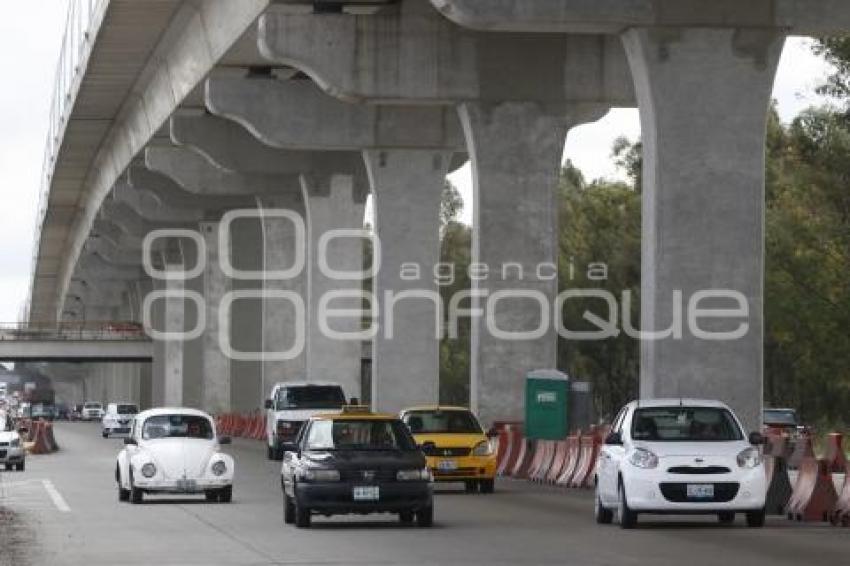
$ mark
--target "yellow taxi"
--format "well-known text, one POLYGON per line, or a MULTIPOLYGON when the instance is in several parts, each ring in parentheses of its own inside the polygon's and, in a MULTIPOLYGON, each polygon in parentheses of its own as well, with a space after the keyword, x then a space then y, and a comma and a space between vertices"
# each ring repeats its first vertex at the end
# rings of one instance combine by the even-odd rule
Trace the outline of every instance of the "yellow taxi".
POLYGON ((435 482, 464 482, 468 492, 479 491, 485 493, 493 493, 497 465, 495 453, 489 440, 476 416, 468 408, 447 406, 425 406, 405 409, 400 414, 400 418, 408 427, 425 454, 435 482))

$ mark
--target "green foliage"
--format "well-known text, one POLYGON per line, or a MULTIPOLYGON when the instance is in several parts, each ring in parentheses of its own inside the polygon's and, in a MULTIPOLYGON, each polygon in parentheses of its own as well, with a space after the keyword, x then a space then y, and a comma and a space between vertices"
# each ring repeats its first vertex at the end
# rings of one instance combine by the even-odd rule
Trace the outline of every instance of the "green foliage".
POLYGON ((831 38, 822 38, 814 43, 814 52, 823 56, 830 63, 835 66, 835 71, 827 78, 827 82, 817 89, 818 93, 842 99, 846 101, 850 100, 850 37, 835 37, 831 38))

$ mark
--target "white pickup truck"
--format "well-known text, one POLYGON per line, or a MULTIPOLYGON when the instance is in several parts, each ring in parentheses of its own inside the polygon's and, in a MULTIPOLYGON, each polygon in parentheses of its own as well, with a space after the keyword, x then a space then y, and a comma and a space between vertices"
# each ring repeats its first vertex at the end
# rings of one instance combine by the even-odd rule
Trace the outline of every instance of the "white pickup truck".
POLYGON ((341 410, 346 404, 346 396, 340 384, 329 382, 287 382, 276 384, 271 391, 270 398, 265 401, 266 419, 267 455, 269 460, 283 460, 284 446, 294 442, 303 424, 316 414, 341 410))

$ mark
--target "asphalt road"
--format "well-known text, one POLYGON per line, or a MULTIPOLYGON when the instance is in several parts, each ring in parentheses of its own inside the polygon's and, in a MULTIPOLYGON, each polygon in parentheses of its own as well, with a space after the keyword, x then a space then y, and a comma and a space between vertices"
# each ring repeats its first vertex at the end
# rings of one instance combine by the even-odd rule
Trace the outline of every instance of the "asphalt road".
POLYGON ((391 516, 315 518, 313 530, 303 531, 283 524, 278 464, 266 461, 261 443, 237 440, 229 449, 238 462, 233 504, 210 504, 194 498, 149 498, 141 507, 118 502, 113 476, 114 458, 122 445, 119 439, 102 440, 96 424, 59 423, 55 429, 61 452, 29 459, 26 473, 0 472, 0 565, 128 565, 407 564, 503 564, 616 565, 641 564, 687 566, 838 564, 850 562, 850 530, 819 524, 799 525, 774 517, 765 529, 747 529, 740 518, 732 527, 720 526, 712 518, 686 519, 642 517, 638 530, 625 532, 614 526, 597 526, 592 519, 592 494, 529 485, 524 482, 502 481, 494 495, 468 495, 451 488, 441 488, 436 503, 436 526, 430 529, 402 526, 391 516))

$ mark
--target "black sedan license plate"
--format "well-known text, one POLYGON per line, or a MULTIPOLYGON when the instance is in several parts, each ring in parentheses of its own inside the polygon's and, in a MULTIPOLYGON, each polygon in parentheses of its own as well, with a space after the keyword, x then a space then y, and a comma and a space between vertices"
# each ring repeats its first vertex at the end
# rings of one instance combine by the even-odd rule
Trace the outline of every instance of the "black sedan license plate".
POLYGON ((355 486, 353 489, 353 501, 378 501, 380 497, 379 486, 355 486))
POLYGON ((714 499, 714 484, 688 484, 686 494, 689 499, 714 499))

